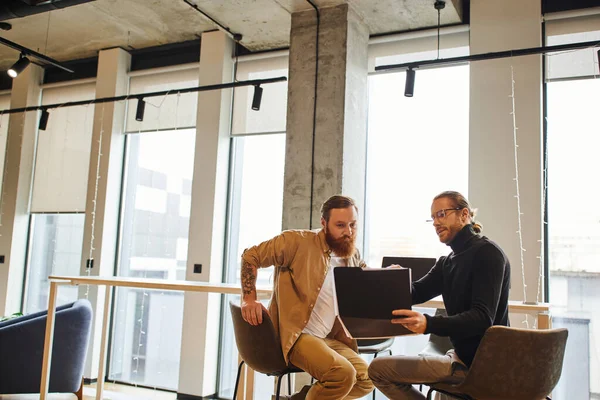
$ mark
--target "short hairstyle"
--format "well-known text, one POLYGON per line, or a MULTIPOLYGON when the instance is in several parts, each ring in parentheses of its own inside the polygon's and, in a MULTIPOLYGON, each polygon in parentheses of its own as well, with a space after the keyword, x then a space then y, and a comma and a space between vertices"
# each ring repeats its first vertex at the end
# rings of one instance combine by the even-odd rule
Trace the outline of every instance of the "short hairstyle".
POLYGON ((330 217, 330 213, 332 209, 341 209, 351 207, 353 206, 358 213, 358 209, 353 199, 347 196, 339 195, 332 196, 324 202, 321 208, 321 215, 327 223, 330 217))
POLYGON ((473 209, 466 198, 460 193, 455 191, 445 191, 434 197, 434 201, 441 198, 448 198, 454 203, 454 207, 460 208, 461 209, 465 208, 468 210, 473 229, 476 233, 480 233, 482 230, 482 224, 475 220, 477 209, 473 209))

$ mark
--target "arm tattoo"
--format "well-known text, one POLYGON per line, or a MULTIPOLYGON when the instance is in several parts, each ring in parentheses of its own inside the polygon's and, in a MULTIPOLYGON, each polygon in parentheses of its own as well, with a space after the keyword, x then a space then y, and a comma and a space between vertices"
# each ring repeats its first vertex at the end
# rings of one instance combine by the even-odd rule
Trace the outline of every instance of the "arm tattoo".
POLYGON ((256 280, 257 276, 256 267, 253 266, 246 262, 243 262, 241 269, 241 277, 242 291, 244 296, 250 295, 256 291, 256 280))

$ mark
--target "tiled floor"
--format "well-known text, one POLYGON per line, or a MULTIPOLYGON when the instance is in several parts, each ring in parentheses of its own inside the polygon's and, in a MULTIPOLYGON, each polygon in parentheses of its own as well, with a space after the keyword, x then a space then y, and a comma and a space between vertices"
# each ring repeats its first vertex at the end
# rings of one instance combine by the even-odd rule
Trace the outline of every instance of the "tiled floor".
MULTIPOLYGON (((144 399, 151 400, 175 400, 177 396, 175 393, 136 387, 132 386, 115 384, 107 382, 104 386, 104 399, 119 400, 131 399, 136 400, 140 400, 144 399)), ((96 395, 95 383, 94 385, 84 386, 84 400, 94 400, 96 395)))
MULTIPOLYGON (((107 400, 130 400, 176 400, 176 394, 159 390, 155 390, 142 388, 138 388, 131 386, 108 383, 104 384, 104 393, 103 398, 107 400)), ((0 400, 30 400, 39 399, 39 394, 30 394, 26 395, 0 395, 0 400)), ((95 384, 84 386, 84 400, 94 400, 96 395, 95 384)), ((76 396, 72 394, 51 394, 48 400, 76 400, 76 396)))

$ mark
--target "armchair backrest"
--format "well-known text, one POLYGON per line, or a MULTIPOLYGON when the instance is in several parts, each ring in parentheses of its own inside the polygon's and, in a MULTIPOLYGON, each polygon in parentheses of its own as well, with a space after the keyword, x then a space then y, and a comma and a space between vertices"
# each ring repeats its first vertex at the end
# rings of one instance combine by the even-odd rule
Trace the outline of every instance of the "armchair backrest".
MULTIPOLYGON (((41 377, 41 372, 47 315, 47 310, 7 321, 0 325, 0 394, 27 393, 39 393, 41 377)), ((79 389, 82 379, 91 327, 92 311, 90 301, 82 299, 70 304, 58 307, 56 313, 49 391, 54 392, 74 393, 79 389)))
POLYGON ((500 326, 492 326, 486 332, 481 342, 465 381, 456 388, 474 398, 483 400, 488 399, 501 399, 528 400, 545 398, 554 388, 560 378, 568 333, 567 329, 558 329, 546 330, 512 328, 500 326))

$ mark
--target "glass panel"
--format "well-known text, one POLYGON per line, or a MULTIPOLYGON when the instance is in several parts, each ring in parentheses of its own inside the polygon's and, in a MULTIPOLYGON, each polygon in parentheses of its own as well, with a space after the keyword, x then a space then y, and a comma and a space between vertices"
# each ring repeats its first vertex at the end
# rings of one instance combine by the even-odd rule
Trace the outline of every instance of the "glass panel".
POLYGON ((449 248, 440 243, 431 224, 424 221, 429 218, 431 201, 435 195, 444 190, 456 190, 467 196, 468 184, 469 94, 469 65, 417 71, 413 98, 404 97, 405 72, 369 76, 369 106, 365 241, 365 258, 371 267, 381 266, 382 257, 391 255, 408 256, 440 256, 449 252, 449 248))
POLYGON ((552 305, 553 327, 565 327, 569 329, 569 336, 561 379, 554 393, 553 399, 589 399, 600 398, 600 341, 600 296, 597 291, 600 286, 600 212, 597 201, 600 196, 600 188, 595 182, 600 171, 596 159, 600 141, 597 123, 597 106, 600 102, 600 80, 595 79, 553 82, 547 85, 548 98, 548 225, 549 298, 552 305))
MULTIPOLYGON (((124 195, 122 222, 122 240, 118 276, 178 280, 185 279, 194 154, 195 129, 155 132, 128 136, 128 159, 124 195)), ((173 390, 177 390, 180 355, 184 296, 182 292, 166 292, 138 289, 123 288, 117 291, 113 324, 113 331, 109 379, 173 390)))
MULTIPOLYGON (((85 214, 33 214, 31 220, 28 272, 26 286, 25 313, 31 313, 48 309, 49 275, 59 275, 76 276, 80 275, 80 265, 82 257, 83 230, 85 218, 85 214)), ((58 292, 58 306, 78 300, 78 288, 74 286, 61 286, 58 292)))
MULTIPOLYGON (((231 218, 230 223, 231 227, 228 254, 227 282, 240 283, 240 261, 242 252, 246 248, 271 238, 281 232, 283 195, 283 185, 285 154, 285 134, 275 134, 234 138, 233 181, 231 197, 232 201, 230 212, 231 218)), ((219 397, 232 398, 237 370, 237 348, 234 341, 232 324, 228 305, 230 300, 239 303, 239 296, 226 296, 224 321, 222 334, 219 397)), ((255 398, 260 399, 269 398, 273 391, 273 379, 258 373, 255 378, 255 398)), ((272 285, 273 268, 259 270, 257 285, 262 286, 272 285)))

